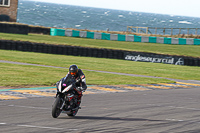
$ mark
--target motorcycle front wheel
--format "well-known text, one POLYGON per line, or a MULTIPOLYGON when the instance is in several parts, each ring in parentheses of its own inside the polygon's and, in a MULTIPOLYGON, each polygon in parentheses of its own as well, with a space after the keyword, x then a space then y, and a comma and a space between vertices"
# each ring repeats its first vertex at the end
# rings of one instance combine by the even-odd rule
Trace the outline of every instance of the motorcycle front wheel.
POLYGON ((62 111, 60 108, 61 108, 63 102, 62 101, 60 97, 58 96, 55 101, 52 107, 52 116, 53 118, 57 118, 60 114, 62 111))

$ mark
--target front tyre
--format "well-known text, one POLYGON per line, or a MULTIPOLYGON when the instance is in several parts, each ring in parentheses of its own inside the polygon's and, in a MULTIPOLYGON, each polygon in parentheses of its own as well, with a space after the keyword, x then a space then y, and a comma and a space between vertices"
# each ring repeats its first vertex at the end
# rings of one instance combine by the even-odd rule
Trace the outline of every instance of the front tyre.
POLYGON ((57 118, 60 114, 62 110, 60 108, 62 105, 62 101, 60 97, 58 96, 55 101, 52 107, 52 116, 53 118, 57 118))

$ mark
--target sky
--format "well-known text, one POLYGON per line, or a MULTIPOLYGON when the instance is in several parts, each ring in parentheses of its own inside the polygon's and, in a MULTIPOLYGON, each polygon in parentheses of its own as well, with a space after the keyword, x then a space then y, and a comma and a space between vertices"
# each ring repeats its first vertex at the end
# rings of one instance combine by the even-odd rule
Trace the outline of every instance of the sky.
POLYGON ((131 11, 140 12, 152 13, 165 14, 178 16, 182 16, 199 17, 200 19, 200 0, 33 0, 31 1, 36 1, 45 2, 62 4, 73 5, 81 6, 94 7, 101 8, 114 9, 131 11))

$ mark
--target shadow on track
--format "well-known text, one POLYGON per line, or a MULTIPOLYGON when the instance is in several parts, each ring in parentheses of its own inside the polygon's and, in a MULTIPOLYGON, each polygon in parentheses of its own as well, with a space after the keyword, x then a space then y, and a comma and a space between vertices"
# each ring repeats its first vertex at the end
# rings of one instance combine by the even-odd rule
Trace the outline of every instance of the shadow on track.
POLYGON ((79 116, 71 117, 65 116, 67 117, 60 117, 57 119, 75 119, 79 120, 77 119, 82 120, 106 120, 117 121, 115 120, 120 121, 150 121, 159 122, 163 121, 164 123, 164 120, 154 120, 139 118, 133 118, 119 117, 104 117, 90 116, 79 116))

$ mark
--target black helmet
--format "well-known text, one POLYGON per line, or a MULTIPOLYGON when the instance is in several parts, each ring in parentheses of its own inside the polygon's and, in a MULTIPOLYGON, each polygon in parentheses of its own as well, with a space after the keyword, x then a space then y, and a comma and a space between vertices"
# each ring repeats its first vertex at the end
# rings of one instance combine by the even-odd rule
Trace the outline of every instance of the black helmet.
POLYGON ((73 76, 75 76, 77 74, 78 70, 78 69, 77 65, 71 65, 69 68, 69 73, 73 76))

